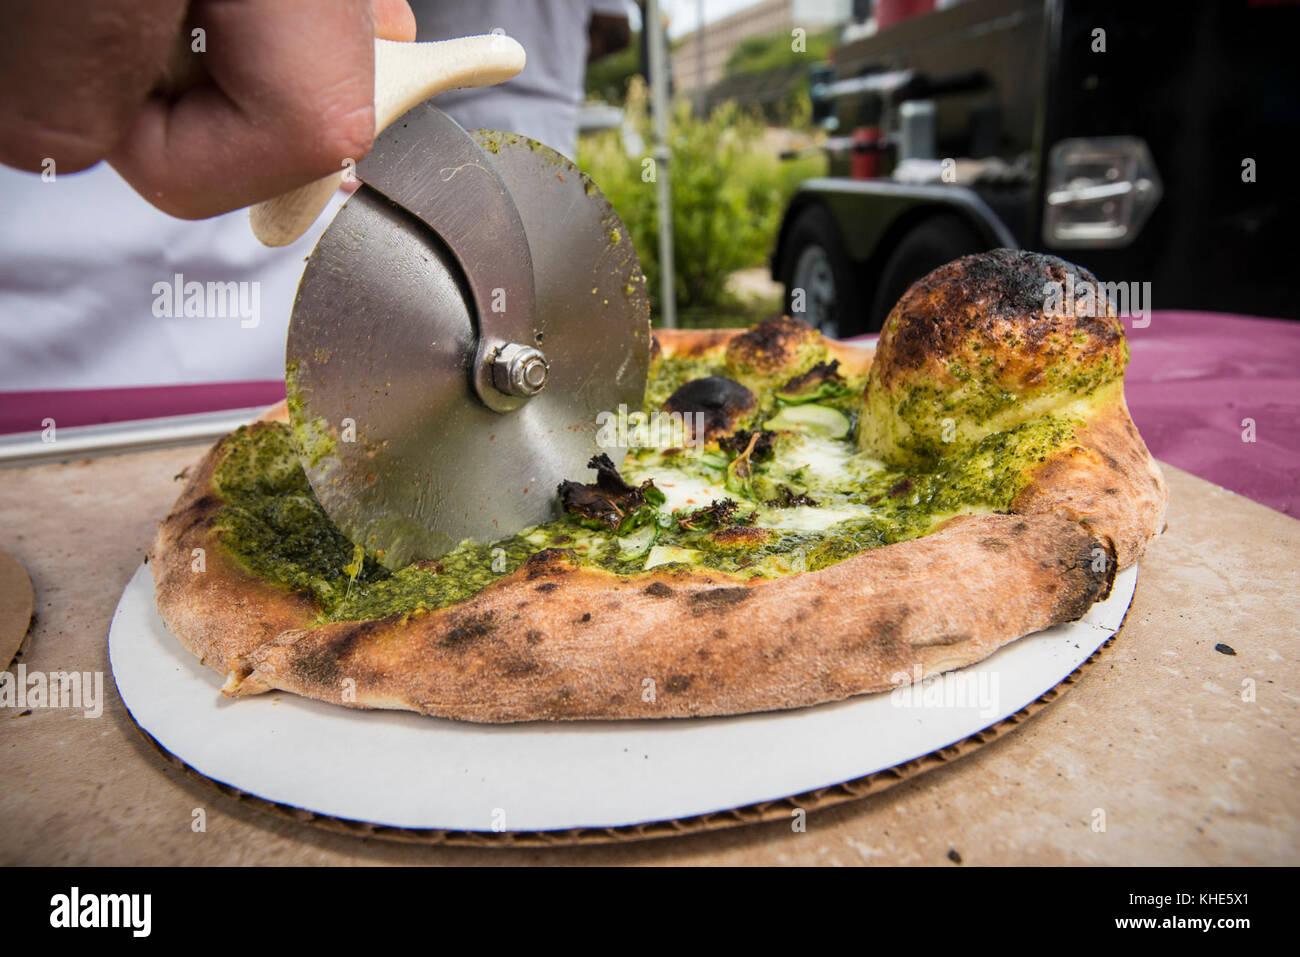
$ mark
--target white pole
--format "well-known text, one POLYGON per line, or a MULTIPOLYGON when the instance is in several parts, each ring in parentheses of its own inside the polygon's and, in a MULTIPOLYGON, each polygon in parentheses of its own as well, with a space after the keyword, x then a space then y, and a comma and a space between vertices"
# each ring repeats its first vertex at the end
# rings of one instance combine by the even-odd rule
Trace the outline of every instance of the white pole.
POLYGON ((668 113, 668 90, 667 59, 659 10, 659 0, 647 0, 644 29, 648 30, 648 40, 650 61, 652 105, 654 124, 654 154, 656 175, 659 246, 659 259, 661 278, 660 308, 662 325, 666 328, 676 328, 676 316, 673 241, 673 221, 669 168, 671 156, 667 133, 668 113))

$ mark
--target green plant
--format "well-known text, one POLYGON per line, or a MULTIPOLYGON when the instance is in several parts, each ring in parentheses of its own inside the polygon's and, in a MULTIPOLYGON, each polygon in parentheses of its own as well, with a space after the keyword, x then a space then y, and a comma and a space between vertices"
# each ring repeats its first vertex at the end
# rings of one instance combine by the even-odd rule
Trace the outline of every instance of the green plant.
POLYGON ((775 100, 765 96, 763 108, 770 119, 786 125, 808 127, 811 121, 811 111, 809 71, 813 65, 827 60, 836 42, 837 32, 833 29, 805 36, 802 49, 796 50, 791 36, 785 32, 743 38, 733 49, 724 67, 724 76, 729 79, 767 75, 769 84, 777 77, 786 87, 786 94, 775 100))
POLYGON ((746 37, 738 42, 729 56, 724 68, 724 75, 729 76, 766 72, 798 65, 807 65, 826 60, 835 42, 836 31, 828 30, 806 36, 803 50, 794 50, 792 38, 787 32, 746 37))
POLYGON ((639 59, 640 33, 634 31, 628 46, 589 64, 586 71, 585 84, 587 96, 620 106, 624 101, 628 84, 632 76, 639 73, 639 59))
MULTIPOLYGON (((743 310, 726 289, 729 275, 736 270, 763 265, 774 241, 782 212, 801 180, 824 172, 825 162, 820 156, 784 163, 765 142, 767 132, 758 116, 725 103, 707 117, 695 117, 685 99, 674 102, 669 125, 676 299, 682 320, 704 325, 720 324, 743 310)), ((646 275, 653 316, 658 317, 660 280, 655 178, 658 172, 649 157, 652 132, 644 83, 637 76, 629 83, 625 117, 646 143, 643 155, 628 155, 617 130, 585 136, 579 145, 579 165, 591 175, 625 223, 646 275)))

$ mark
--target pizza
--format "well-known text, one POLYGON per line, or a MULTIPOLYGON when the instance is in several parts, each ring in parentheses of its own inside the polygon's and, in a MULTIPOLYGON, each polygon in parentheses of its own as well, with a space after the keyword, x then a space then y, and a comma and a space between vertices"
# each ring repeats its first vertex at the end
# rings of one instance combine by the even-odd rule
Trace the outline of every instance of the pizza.
POLYGON ((221 440, 183 476, 184 489, 149 550, 159 610, 168 627, 200 661, 225 675, 224 694, 237 697, 279 690, 354 708, 398 709, 473 722, 691 717, 798 708, 879 691, 981 660, 1012 640, 1079 617, 1108 594, 1117 570, 1135 562, 1164 526, 1167 487, 1124 405, 1123 374, 1129 354, 1122 323, 1105 303, 1058 314, 1043 304, 1050 283, 1096 283, 1090 273, 1052 256, 1000 249, 946 264, 912 286, 892 310, 874 349, 827 340, 797 318, 774 317, 748 330, 657 330, 644 405, 610 424, 610 441, 631 447, 619 462, 604 451, 556 491, 556 518, 497 542, 464 542, 445 556, 394 569, 346 539, 320 508, 304 475, 284 405, 221 440))

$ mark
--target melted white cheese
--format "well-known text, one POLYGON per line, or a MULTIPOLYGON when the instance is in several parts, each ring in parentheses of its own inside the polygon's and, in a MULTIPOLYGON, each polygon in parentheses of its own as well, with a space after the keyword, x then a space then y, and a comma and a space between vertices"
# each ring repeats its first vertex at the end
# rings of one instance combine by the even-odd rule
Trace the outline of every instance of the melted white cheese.
POLYGON ((860 488, 864 478, 884 468, 882 463, 858 452, 850 439, 836 439, 814 434, 783 433, 778 439, 773 459, 758 466, 772 481, 792 487, 797 491, 806 490, 819 505, 776 508, 745 500, 726 488, 722 470, 709 468, 699 461, 699 451, 687 452, 692 461, 683 468, 680 453, 666 461, 662 455, 651 453, 629 458, 624 467, 625 479, 635 485, 650 477, 667 498, 660 510, 666 521, 672 513, 700 509, 728 498, 757 509, 757 526, 792 532, 822 532, 842 522, 869 517, 874 510, 866 505, 836 501, 839 496, 860 488))
POLYGON ((734 499, 736 496, 728 492, 723 484, 710 482, 676 469, 664 467, 648 469, 645 476, 653 478, 656 486, 666 495, 667 503, 660 510, 670 512, 680 510, 690 510, 707 507, 712 503, 729 497, 734 499))
POLYGON ((761 510, 757 525, 785 531, 816 532, 824 531, 841 522, 870 516, 873 510, 867 505, 846 504, 842 506, 800 506, 784 509, 766 508, 761 510))
POLYGON ((692 564, 699 560, 701 553, 697 550, 674 546, 656 545, 650 549, 643 567, 648 570, 662 564, 677 563, 683 563, 692 564))
POLYGON ((812 490, 847 492, 861 485, 863 478, 884 468, 881 462, 857 452, 850 441, 805 434, 789 434, 781 437, 777 444, 776 454, 772 463, 767 466, 767 473, 780 482, 782 477, 803 469, 802 481, 795 483, 812 490))

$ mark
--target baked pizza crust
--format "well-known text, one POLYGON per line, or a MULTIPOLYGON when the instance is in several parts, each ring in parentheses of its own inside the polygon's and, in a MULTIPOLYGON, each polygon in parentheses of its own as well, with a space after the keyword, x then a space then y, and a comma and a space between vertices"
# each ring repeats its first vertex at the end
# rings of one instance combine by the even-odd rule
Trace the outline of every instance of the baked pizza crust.
MULTIPOLYGON (((426 613, 308 627, 319 610, 312 598, 248 576, 229 559, 210 528, 221 498, 212 487, 216 448, 192 471, 176 508, 162 524, 150 556, 164 622, 201 661, 228 674, 226 693, 237 696, 279 689, 350 707, 399 709, 476 722, 723 715, 807 706, 891 688, 927 675, 975 663, 1015 638, 1079 617, 1108 594, 1116 569, 1133 561, 1161 526, 1165 493, 1162 479, 1121 404, 1099 413, 1069 449, 1042 465, 1009 514, 958 517, 923 538, 874 549, 817 572, 752 582, 709 571, 661 571, 626 578, 572 563, 562 550, 547 550, 465 603, 426 613), (194 548, 206 549, 206 572, 191 569, 194 548)), ((720 348, 735 333, 658 332, 665 353, 696 355, 720 348)), ((832 342, 832 353, 847 368, 865 372, 871 350, 832 342)), ((267 417, 285 420, 282 405, 267 417)))
MULTIPOLYGON (((1117 570, 1135 561, 1163 528, 1167 489, 1117 390, 1115 399, 1093 412, 1070 444, 1038 466, 1008 513, 956 517, 922 538, 876 548, 816 572, 752 581, 710 569, 658 570, 627 577, 576 564, 565 550, 547 549, 465 602, 438 610, 310 627, 320 610, 313 598, 247 575, 227 556, 212 522, 223 501, 211 482, 219 455, 216 447, 186 476, 186 489, 160 528, 150 555, 160 612, 167 625, 202 662, 227 674, 225 693, 235 697, 279 689, 350 707, 397 709, 475 722, 666 718, 735 714, 814 705, 883 690, 979 661, 1010 641, 1082 615, 1109 592, 1117 570), (194 548, 205 551, 206 571, 193 571, 194 548)), ((665 355, 722 357, 741 330, 659 331, 656 345, 665 355)), ((850 375, 869 371, 872 349, 830 341, 830 353, 850 375)), ((266 417, 286 421, 283 403, 266 417)))
POLYGON ((246 657, 251 670, 233 690, 237 695, 277 688, 347 706, 400 709, 477 722, 573 719, 665 718, 732 714, 807 706, 886 689, 980 660, 1016 637, 1080 616, 1109 591, 1115 571, 1114 556, 1089 534, 1076 523, 1050 515, 955 518, 929 537, 866 552, 821 571, 750 583, 696 572, 659 572, 625 578, 570 563, 561 550, 539 552, 514 573, 463 604, 417 616, 339 623, 284 634, 246 657))

